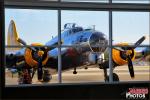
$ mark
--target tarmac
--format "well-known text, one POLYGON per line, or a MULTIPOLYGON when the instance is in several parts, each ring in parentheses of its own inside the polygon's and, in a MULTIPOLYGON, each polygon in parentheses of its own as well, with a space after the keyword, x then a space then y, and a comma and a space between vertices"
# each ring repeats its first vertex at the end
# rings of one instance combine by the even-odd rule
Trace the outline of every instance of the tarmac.
MULTIPOLYGON (((96 68, 95 67, 97 66, 90 66, 90 68, 86 69, 82 68, 84 69, 77 69, 77 74, 73 74, 73 70, 66 71, 62 73, 62 83, 82 83, 99 82, 104 82, 104 74, 102 69, 96 68)), ((150 81, 150 66, 134 66, 135 76, 135 78, 133 79, 131 79, 128 69, 128 67, 126 66, 119 66, 121 67, 116 67, 113 72, 117 74, 118 74, 120 81, 121 82, 126 82, 130 81, 128 82, 137 81, 150 81)), ((17 79, 18 81, 17 74, 13 75, 13 79, 12 76, 12 74, 8 71, 6 71, 5 80, 5 84, 8 85, 18 85, 17 79)), ((37 80, 37 75, 35 75, 32 81, 32 84, 51 84, 58 83, 58 74, 54 74, 53 76, 52 74, 52 80, 50 82, 46 83, 42 83, 37 80)), ((107 70, 108 72, 109 75, 109 70, 107 70)))

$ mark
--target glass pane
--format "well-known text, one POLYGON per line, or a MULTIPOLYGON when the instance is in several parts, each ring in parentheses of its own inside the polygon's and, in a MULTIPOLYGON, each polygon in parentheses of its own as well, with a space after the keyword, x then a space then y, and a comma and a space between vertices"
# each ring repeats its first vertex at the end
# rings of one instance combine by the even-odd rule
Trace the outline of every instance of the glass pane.
POLYGON ((150 3, 150 0, 112 0, 113 3, 150 3))
MULTIPOLYGON (((94 57, 102 57, 107 48, 108 47, 103 47, 107 45, 108 45, 108 31, 109 33, 108 24, 108 12, 104 11, 71 11, 63 10, 61 13, 62 20, 61 21, 61 25, 62 32, 61 34, 62 46, 71 46, 69 47, 62 47, 61 52, 62 50, 62 69, 65 73, 62 73, 62 79, 63 83, 71 83, 78 82, 76 83, 85 82, 93 82, 104 81, 103 70, 100 71, 103 72, 99 74, 102 76, 98 76, 97 73, 99 73, 99 69, 98 60, 94 57), (76 75, 75 76, 76 72, 74 70, 75 67, 76 69, 78 74, 76 75), (88 69, 89 70, 85 70, 83 69, 88 69)), ((104 62, 104 58, 103 56, 103 60, 104 62)))
MULTIPOLYGON (((51 51, 55 49, 56 48, 51 46, 55 45, 56 47, 58 43, 57 39, 52 43, 50 40, 58 35, 57 14, 57 10, 42 10, 22 9, 5 9, 5 40, 6 50, 5 48, 6 54, 6 85, 14 85, 19 84, 18 79, 21 81, 23 79, 31 79, 32 74, 35 72, 34 76, 32 80, 32 84, 39 84, 44 81, 44 82, 48 79, 51 79, 50 75, 51 73, 52 75, 54 70, 56 74, 57 73, 56 68, 57 70, 57 59, 54 58, 53 55, 50 55, 51 51), (22 48, 16 47, 10 47, 13 46, 27 46, 25 45, 30 45, 35 47, 30 47, 26 48, 26 47, 22 48), (14 73, 14 77, 12 79, 11 77, 11 73, 14 73), (44 45, 49 46, 51 47, 39 47, 42 46, 46 46, 44 45), (49 59, 50 60, 54 61, 49 63, 49 59), (45 80, 44 78, 47 77, 47 79, 45 80), (43 69, 43 71, 39 70, 43 69), (19 74, 19 78, 18 78, 18 74, 19 74)), ((51 83, 57 83, 57 74, 56 76, 54 75, 53 80, 51 80, 51 83)), ((27 85, 28 81, 23 82, 27 85)))
POLYGON ((63 2, 94 2, 97 3, 95 2, 100 3, 108 3, 108 0, 60 0, 63 2))
MULTIPOLYGON (((44 66, 43 69, 43 75, 42 80, 38 80, 38 73, 37 69, 32 79, 32 81, 28 79, 31 79, 32 75, 34 72, 35 71, 31 68, 26 68, 24 67, 25 63, 24 61, 20 61, 24 59, 23 57, 25 56, 21 56, 17 57, 17 61, 18 59, 19 61, 18 60, 15 66, 16 59, 15 61, 14 58, 15 60, 15 55, 11 54, 6 54, 6 61, 5 78, 5 85, 13 85, 30 84, 39 84, 39 85, 44 83, 51 84, 58 83, 57 64, 58 66, 57 59, 50 58, 48 61, 47 66, 44 66)), ((50 56, 53 57, 55 56, 50 56)), ((13 49, 15 49, 14 47, 13 49)))
POLYGON ((113 43, 115 44, 121 42, 135 43, 135 42, 143 36, 146 36, 146 39, 142 42, 143 46, 145 43, 145 45, 149 45, 149 33, 150 35, 149 30, 150 30, 149 27, 150 27, 149 22, 150 24, 149 13, 147 12, 113 12, 113 43))
POLYGON ((114 64, 116 64, 117 68, 115 68, 114 72, 116 72, 120 73, 121 76, 120 79, 122 78, 123 81, 148 81, 150 80, 148 78, 150 74, 148 70, 149 70, 150 67, 148 62, 150 53, 148 47, 146 47, 150 45, 149 40, 150 42, 150 30, 149 21, 150 23, 149 16, 149 12, 113 12, 113 45, 116 46, 127 46, 125 47, 115 47, 115 49, 113 49, 113 54, 112 56, 114 64), (131 71, 131 77, 130 77, 130 73, 127 71, 129 70, 128 66, 131 66, 130 72, 131 71), (133 72, 134 72, 134 79, 131 79, 132 75, 133 72), (143 45, 145 47, 137 47, 143 45), (132 63, 134 71, 131 70, 132 70, 132 63), (136 47, 128 47, 131 46, 131 45, 136 47), (145 52, 146 50, 146 54, 145 52), (120 67, 120 71, 119 69, 120 67))
MULTIPOLYGON (((100 36, 101 38, 104 37, 107 41, 108 39, 108 31, 109 33, 108 26, 108 12, 102 11, 67 11, 63 10, 61 14, 62 19, 61 26, 62 31, 61 35, 62 39, 62 45, 67 45, 71 46, 76 45, 85 46, 87 45, 88 47, 90 42, 90 46, 94 44, 95 45, 96 45, 95 42, 100 42, 99 40, 100 36)), ((106 44, 102 44, 100 45, 104 45, 106 44)))
MULTIPOLYGON (((29 45, 33 43, 40 43, 44 44, 53 37, 57 36, 58 32, 57 26, 57 11, 55 10, 41 10, 23 9, 5 9, 5 33, 6 31, 5 39, 6 41, 7 39, 7 37, 9 25, 14 23, 16 27, 16 29, 18 36, 19 37, 27 42, 28 46, 29 45)), ((7 41, 4 42, 8 45, 10 44, 7 44, 7 41)))
MULTIPOLYGON (((50 83, 48 84, 58 83, 57 65, 57 59, 50 59, 49 58, 50 62, 48 60, 47 66, 44 66, 43 69, 43 75, 42 80, 38 80, 38 72, 36 71, 32 79, 32 81, 27 79, 31 79, 32 75, 34 72, 35 71, 31 68, 27 69, 25 68, 21 68, 23 67, 25 63, 22 61, 16 63, 16 67, 15 65, 13 65, 15 61, 16 60, 12 60, 11 58, 15 58, 14 55, 10 54, 6 54, 6 61, 5 78, 5 85, 12 85, 29 84, 37 84, 50 83), (29 74, 24 74, 27 73, 29 74), (27 78, 28 77, 30 78, 27 78)), ((18 60, 22 60, 24 58, 21 56, 17 58, 20 59, 18 60)))
POLYGON ((134 72, 134 78, 132 79, 129 72, 128 64, 126 64, 123 66, 119 66, 114 69, 114 72, 118 74, 120 78, 121 81, 148 81, 150 80, 149 78, 150 74, 149 70, 150 68, 149 64, 150 66, 150 48, 148 47, 137 47, 135 50, 135 57, 133 61, 132 60, 134 72))
MULTIPOLYGON (((109 52, 106 48, 106 50, 104 53, 88 52, 88 49, 84 47, 62 47, 62 73, 62 82, 65 83, 77 83, 96 82, 104 82, 105 79, 104 74, 104 69, 107 68, 107 75, 109 75, 109 60, 108 62, 109 57, 109 55, 108 57, 109 52)), ((120 66, 116 64, 114 60, 114 56, 115 56, 119 58, 117 54, 115 55, 113 55, 113 61, 114 71, 113 69, 114 81, 115 81, 119 79, 119 81, 149 81, 150 71, 149 73, 150 65, 149 67, 150 61, 150 49, 147 47, 137 47, 136 50, 135 60, 133 60, 134 76, 135 76, 134 79, 131 78, 128 67, 128 64, 123 62, 124 64, 120 66), (144 51, 144 55, 143 53, 144 51)))
POLYGON ((108 52, 92 52, 89 48, 85 47, 62 47, 61 51, 62 53, 62 82, 65 83, 75 83, 92 82, 104 82, 104 74, 103 69, 98 68, 100 67, 99 64, 104 64, 106 58, 108 62, 108 52))

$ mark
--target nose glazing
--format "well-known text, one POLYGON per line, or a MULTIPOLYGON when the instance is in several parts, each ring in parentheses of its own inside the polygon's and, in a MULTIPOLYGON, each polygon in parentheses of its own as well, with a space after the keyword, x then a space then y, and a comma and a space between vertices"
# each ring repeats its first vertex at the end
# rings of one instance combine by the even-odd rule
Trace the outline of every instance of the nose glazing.
POLYGON ((108 40, 107 40, 105 35, 104 34, 99 32, 95 32, 94 34, 93 32, 89 40, 90 47, 93 52, 104 52, 106 48, 106 45, 108 45, 108 40))

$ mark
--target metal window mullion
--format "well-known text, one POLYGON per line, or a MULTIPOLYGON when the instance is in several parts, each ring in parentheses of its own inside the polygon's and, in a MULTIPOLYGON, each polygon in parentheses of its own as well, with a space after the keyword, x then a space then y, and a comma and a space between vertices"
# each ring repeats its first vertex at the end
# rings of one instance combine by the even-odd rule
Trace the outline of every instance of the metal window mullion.
MULTIPOLYGON (((149 42, 150 40, 150 11, 149 13, 149 42)), ((150 67, 149 68, 149 80, 150 78, 150 67)), ((149 45, 150 48, 150 41, 148 45, 149 45)), ((150 66, 150 62, 149 61, 149 66, 150 66)), ((149 0, 149 2, 150 2, 150 1, 149 0)))
MULTIPOLYGON (((110 10, 109 13, 109 83, 112 83, 113 81, 113 72, 112 59, 112 10, 110 10)), ((112 3, 112 0, 109 0, 109 3, 112 3)))
POLYGON ((79 9, 77 10, 103 10, 108 11, 108 10, 125 11, 129 10, 132 11, 149 11, 150 9, 150 8, 149 4, 131 4, 115 3, 95 3, 79 2, 56 2, 40 1, 35 1, 37 2, 30 1, 30 2, 25 0, 20 2, 17 0, 5 0, 4 5, 6 6, 4 7, 11 8, 26 8, 30 9, 28 8, 35 9, 62 9, 75 10, 79 9))
POLYGON ((62 83, 62 72, 61 74, 62 70, 61 57, 61 10, 58 10, 58 83, 62 83))
MULTIPOLYGON (((0 87, 3 88, 5 85, 5 65, 4 67, 5 63, 5 54, 4 56, 5 52, 5 48, 3 48, 5 43, 5 33, 4 35, 5 31, 4 28, 5 30, 5 22, 4 24, 5 20, 5 16, 4 18, 5 13, 4 8, 4 4, 3 0, 0 2, 0 34, 1 40, 0 47, 1 45, 0 52, 0 56, 3 57, 4 57, 4 59, 0 59, 0 66, 1 64, 0 73, 0 77, 1 75, 0 80, 1 84, 0 82, 0 87)), ((1 88, 0 92, 2 92, 2 90, 1 88)), ((2 96, 0 93, 0 98, 2 96)))
MULTIPOLYGON (((13 45, 5 45, 5 48, 19 48, 32 47, 53 47, 58 48, 58 45, 46 46, 48 45, 38 46, 33 46, 29 45, 25 46, 15 45, 17 46, 13 45)), ((121 45, 111 45, 113 46, 107 45, 97 45, 100 47, 113 47, 111 48, 118 47, 135 47, 135 45, 127 45, 129 46, 121 45)), ((86 47, 84 46, 80 45, 82 46, 78 45, 61 45, 61 47, 86 47)), ((142 44, 137 47, 149 47, 149 44, 145 45, 142 44)))

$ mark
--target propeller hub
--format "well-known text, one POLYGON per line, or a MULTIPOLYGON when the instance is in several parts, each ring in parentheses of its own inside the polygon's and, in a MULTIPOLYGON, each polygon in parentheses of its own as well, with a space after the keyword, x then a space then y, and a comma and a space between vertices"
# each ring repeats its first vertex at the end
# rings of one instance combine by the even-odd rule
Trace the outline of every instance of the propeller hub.
POLYGON ((38 52, 38 56, 42 57, 44 53, 44 51, 40 50, 38 52))
MULTIPOLYGON (((46 64, 48 60, 48 57, 47 50, 43 49, 39 48, 41 47, 37 48, 36 47, 34 48, 26 48, 24 58, 25 56, 25 62, 32 67, 37 67, 38 65, 38 58, 40 57, 42 60, 42 66, 46 64)), ((32 46, 41 46, 43 45, 37 44, 32 44, 32 46)))
POLYGON ((127 50, 126 53, 126 55, 131 55, 132 54, 132 50, 127 50))

